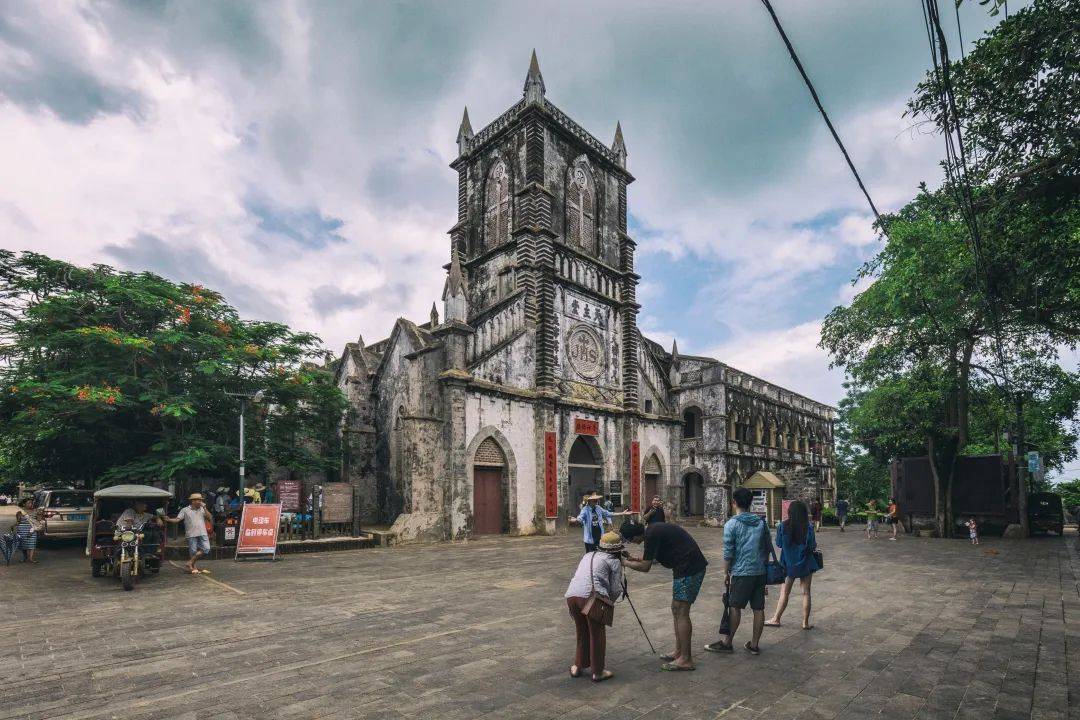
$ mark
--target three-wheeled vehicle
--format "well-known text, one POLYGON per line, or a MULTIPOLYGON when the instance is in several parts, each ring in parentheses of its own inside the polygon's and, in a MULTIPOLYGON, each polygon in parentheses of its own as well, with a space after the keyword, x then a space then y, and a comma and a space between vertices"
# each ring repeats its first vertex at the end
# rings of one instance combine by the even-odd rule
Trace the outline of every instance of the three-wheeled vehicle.
POLYGON ((108 576, 120 577, 124 590, 133 590, 134 580, 148 572, 155 574, 160 570, 165 551, 165 531, 160 519, 172 494, 168 491, 145 485, 116 485, 95 492, 87 537, 86 554, 91 558, 91 569, 93 577, 108 576))

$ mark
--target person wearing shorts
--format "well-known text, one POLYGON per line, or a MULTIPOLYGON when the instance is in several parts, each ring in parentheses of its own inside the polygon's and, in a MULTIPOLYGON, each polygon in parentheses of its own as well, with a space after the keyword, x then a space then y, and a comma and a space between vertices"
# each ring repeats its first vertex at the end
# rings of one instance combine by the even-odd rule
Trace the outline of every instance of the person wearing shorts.
POLYGON ((673 579, 671 608, 673 617, 675 640, 675 649, 661 657, 661 669, 669 671, 689 671, 694 669, 691 647, 692 643, 692 625, 690 617, 690 608, 696 600, 700 591, 708 562, 693 537, 681 526, 665 522, 652 522, 647 528, 638 523, 628 520, 622 524, 619 531, 625 542, 634 543, 645 542, 642 558, 627 558, 624 562, 625 567, 648 573, 654 561, 672 570, 673 579))
POLYGON ((189 551, 189 560, 187 564, 187 570, 192 574, 209 573, 208 570, 199 570, 196 565, 198 558, 210 553, 210 544, 207 528, 207 522, 213 523, 212 515, 203 503, 203 496, 199 493, 194 493, 189 498, 189 505, 181 509, 175 518, 164 518, 167 522, 176 524, 183 522, 189 551))
POLYGON ((866 518, 866 535, 867 539, 878 538, 878 512, 876 500, 871 500, 867 503, 866 518))
POLYGON ((765 620, 764 613, 766 590, 765 558, 770 544, 769 531, 766 523, 761 517, 749 511, 753 498, 753 492, 746 488, 737 488, 733 494, 736 513, 725 525, 723 538, 724 550, 724 569, 728 588, 730 631, 726 638, 705 646, 706 651, 722 653, 733 653, 733 640, 741 620, 741 612, 748 604, 753 613, 752 640, 746 642, 744 648, 754 656, 760 652, 759 643, 765 620))

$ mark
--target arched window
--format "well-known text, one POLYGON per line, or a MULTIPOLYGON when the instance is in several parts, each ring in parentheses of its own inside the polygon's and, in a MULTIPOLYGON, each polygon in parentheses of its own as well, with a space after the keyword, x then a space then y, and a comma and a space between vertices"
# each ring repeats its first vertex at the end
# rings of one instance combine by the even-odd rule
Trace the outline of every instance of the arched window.
POLYGON ((701 416, 700 411, 696 408, 687 408, 683 413, 683 438, 687 439, 700 437, 701 431, 701 416))
POLYGON ((590 253, 595 253, 596 245, 596 225, 595 218, 596 208, 593 178, 586 161, 579 159, 568 171, 566 191, 566 237, 569 244, 590 253))
POLYGON ((491 169, 486 183, 484 201, 484 218, 485 248, 489 249, 506 242, 509 236, 510 222, 510 216, 509 177, 505 163, 500 160, 491 169))

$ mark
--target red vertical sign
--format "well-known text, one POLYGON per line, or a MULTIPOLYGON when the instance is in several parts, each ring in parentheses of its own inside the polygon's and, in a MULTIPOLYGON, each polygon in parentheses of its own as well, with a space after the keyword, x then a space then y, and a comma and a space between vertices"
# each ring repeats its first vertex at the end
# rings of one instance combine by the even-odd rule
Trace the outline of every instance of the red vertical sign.
POLYGON ((545 432, 544 472, 546 513, 546 518, 555 518, 558 514, 558 494, 556 434, 552 432, 545 432))
POLYGON ((641 467, 640 464, 640 445, 638 441, 632 441, 630 451, 630 508, 632 512, 638 513, 641 511, 640 484, 641 467))

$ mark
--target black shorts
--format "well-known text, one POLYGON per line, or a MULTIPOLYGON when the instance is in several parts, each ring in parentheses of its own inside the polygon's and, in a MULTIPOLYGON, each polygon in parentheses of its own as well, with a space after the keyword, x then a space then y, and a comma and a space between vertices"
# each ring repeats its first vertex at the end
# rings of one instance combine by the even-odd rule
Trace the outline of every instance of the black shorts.
POLYGON ((888 516, 886 519, 887 524, 897 524, 897 518, 891 517, 893 516, 888 516))
POLYGON ((729 606, 738 609, 744 609, 749 603, 751 610, 764 610, 765 602, 766 576, 762 574, 753 576, 731 576, 728 593, 729 597, 729 606))

